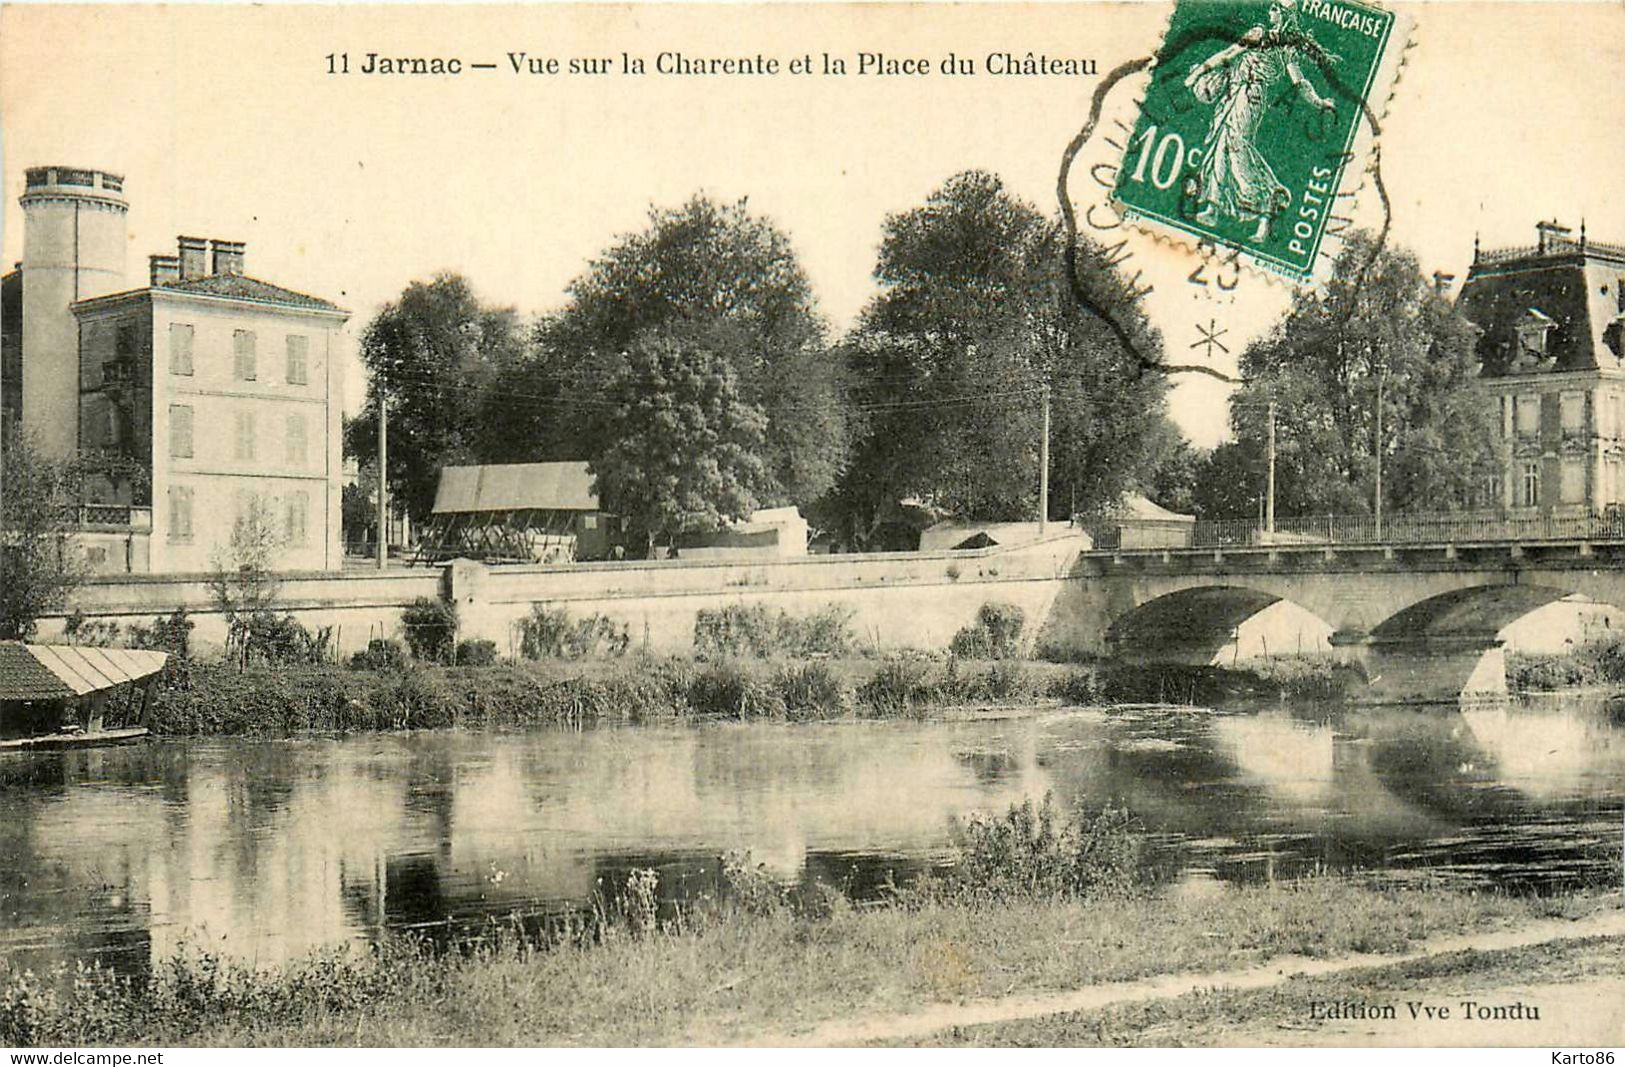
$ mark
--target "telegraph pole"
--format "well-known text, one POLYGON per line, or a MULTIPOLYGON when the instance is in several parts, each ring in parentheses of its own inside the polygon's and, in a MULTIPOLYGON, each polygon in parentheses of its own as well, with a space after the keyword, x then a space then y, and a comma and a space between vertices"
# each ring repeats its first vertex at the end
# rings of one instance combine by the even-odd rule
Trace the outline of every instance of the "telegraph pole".
POLYGON ((1375 476, 1374 509, 1375 531, 1378 540, 1382 535, 1383 511, 1383 413, 1386 369, 1385 365, 1378 372, 1376 409, 1375 418, 1376 439, 1375 446, 1375 476))
POLYGON ((1266 533, 1273 535, 1275 531, 1276 465, 1276 440, 1277 404, 1272 392, 1268 404, 1267 455, 1267 480, 1265 526, 1266 533))
POLYGON ((377 569, 382 570, 387 567, 388 545, 387 437, 387 403, 382 374, 378 379, 378 449, 377 472, 377 528, 376 563, 377 569))
POLYGON ((1038 530, 1040 539, 1046 535, 1049 503, 1050 432, 1051 418, 1050 387, 1047 380, 1043 386, 1042 401, 1042 430, 1040 456, 1040 480, 1038 530))

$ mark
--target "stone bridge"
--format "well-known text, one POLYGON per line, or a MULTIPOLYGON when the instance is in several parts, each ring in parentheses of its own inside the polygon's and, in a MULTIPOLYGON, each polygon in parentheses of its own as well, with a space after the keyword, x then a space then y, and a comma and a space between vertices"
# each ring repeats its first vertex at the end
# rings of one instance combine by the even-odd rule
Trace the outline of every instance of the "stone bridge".
POLYGON ((1332 646, 1361 667, 1370 683, 1368 700, 1379 703, 1447 700, 1507 691, 1501 629, 1532 611, 1575 593, 1608 605, 1625 605, 1625 543, 1625 539, 1383 545, 1296 544, 1106 550, 1082 552, 1058 592, 1042 640, 1138 663, 1207 664, 1231 640, 1242 622, 1277 601, 1286 600, 1316 615, 1332 628, 1332 646))

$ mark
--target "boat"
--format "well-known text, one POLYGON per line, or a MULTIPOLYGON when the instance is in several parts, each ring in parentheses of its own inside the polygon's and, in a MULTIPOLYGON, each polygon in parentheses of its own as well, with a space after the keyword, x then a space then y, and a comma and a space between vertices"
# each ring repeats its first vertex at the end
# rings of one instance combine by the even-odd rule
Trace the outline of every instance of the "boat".
POLYGON ((148 736, 153 688, 169 657, 160 651, 76 646, 56 646, 0 640, 0 750, 52 750, 132 743, 148 736))

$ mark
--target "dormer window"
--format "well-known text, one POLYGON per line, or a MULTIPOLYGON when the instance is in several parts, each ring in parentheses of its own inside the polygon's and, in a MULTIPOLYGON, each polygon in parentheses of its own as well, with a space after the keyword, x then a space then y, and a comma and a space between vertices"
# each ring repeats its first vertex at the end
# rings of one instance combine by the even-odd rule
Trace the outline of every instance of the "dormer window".
POLYGON ((1517 362, 1521 364, 1543 362, 1550 358, 1548 343, 1549 335, 1555 324, 1553 320, 1535 308, 1530 308, 1515 326, 1518 339, 1517 362))

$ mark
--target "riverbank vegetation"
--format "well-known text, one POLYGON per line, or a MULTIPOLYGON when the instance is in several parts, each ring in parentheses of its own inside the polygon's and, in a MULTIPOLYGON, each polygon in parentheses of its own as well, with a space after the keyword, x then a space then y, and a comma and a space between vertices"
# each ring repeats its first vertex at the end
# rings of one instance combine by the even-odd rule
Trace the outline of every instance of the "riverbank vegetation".
MULTIPOLYGON (((440 601, 422 600, 402 614, 406 643, 376 637, 341 666, 329 655, 314 655, 297 622, 289 619, 287 640, 256 643, 259 654, 212 660, 190 654, 191 623, 182 612, 130 630, 147 647, 161 647, 175 655, 157 694, 150 726, 162 736, 259 735, 401 729, 567 727, 658 722, 918 718, 974 707, 1132 703, 1205 703, 1242 698, 1336 695, 1351 675, 1330 659, 1298 656, 1253 662, 1248 669, 1144 667, 1100 661, 1061 663, 1025 656, 1023 613, 1013 604, 988 603, 954 638, 948 652, 881 653, 860 647, 851 630, 850 613, 834 604, 799 615, 743 604, 697 612, 692 655, 660 657, 634 648, 624 621, 597 614, 576 618, 563 609, 539 604, 519 623, 514 657, 504 660, 491 640, 458 639, 456 612, 440 601)), ((91 620, 72 630, 85 643, 108 643, 118 635, 91 620)))
POLYGON ((1506 656, 1506 666, 1509 688, 1515 691, 1549 691, 1577 688, 1616 687, 1625 685, 1625 640, 1615 638, 1584 642, 1564 652, 1542 654, 1509 652, 1506 656))
POLYGON ((439 947, 420 937, 388 936, 370 948, 327 948, 275 967, 252 968, 192 944, 134 976, 91 965, 45 974, 0 974, 0 1043, 11 1045, 280 1045, 705 1044, 744 1040, 782 1042, 819 1024, 971 998, 1064 990, 1155 975, 1253 965, 1283 955, 1334 957, 1355 952, 1399 953, 1423 938, 1509 927, 1554 914, 1578 915, 1606 906, 1599 897, 1524 898, 1440 889, 1389 890, 1330 876, 1196 893, 1168 892, 1144 858, 1142 838, 1125 812, 1061 820, 1047 804, 971 821, 959 832, 959 860, 948 872, 893 891, 875 906, 857 906, 831 885, 790 892, 739 853, 717 860, 715 889, 679 903, 665 898, 657 871, 634 871, 580 913, 538 925, 514 920, 439 947))
POLYGON ((450 728, 505 729, 718 721, 826 721, 853 718, 926 718, 967 709, 1129 703, 1200 703, 1244 697, 1271 697, 1290 689, 1262 677, 1215 669, 1144 669, 1106 664, 1059 664, 1019 659, 969 660, 952 656, 887 658, 729 658, 710 661, 632 653, 616 658, 489 662, 490 648, 477 648, 479 666, 447 666, 410 660, 388 643, 376 642, 345 668, 326 663, 242 668, 232 664, 179 660, 165 673, 154 702, 150 728, 159 736, 258 735, 450 728))

